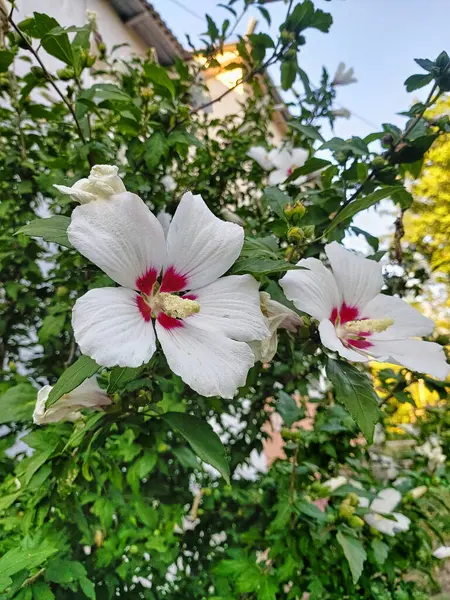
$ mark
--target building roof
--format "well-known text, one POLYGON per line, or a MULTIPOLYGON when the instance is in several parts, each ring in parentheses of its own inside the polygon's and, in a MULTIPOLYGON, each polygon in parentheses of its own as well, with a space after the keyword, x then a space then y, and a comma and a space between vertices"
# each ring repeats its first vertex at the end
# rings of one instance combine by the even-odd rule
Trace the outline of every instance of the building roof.
POLYGON ((124 23, 132 29, 149 47, 153 47, 156 51, 159 62, 163 65, 172 65, 177 58, 185 59, 188 55, 180 43, 172 32, 152 5, 145 0, 108 0, 116 11, 124 23))

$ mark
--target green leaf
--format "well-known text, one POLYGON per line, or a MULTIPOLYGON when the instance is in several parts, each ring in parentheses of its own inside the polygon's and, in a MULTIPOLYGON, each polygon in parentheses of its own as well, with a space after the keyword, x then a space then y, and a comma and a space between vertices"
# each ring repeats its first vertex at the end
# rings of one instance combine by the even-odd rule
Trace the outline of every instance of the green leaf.
POLYGON ((61 376, 56 383, 50 393, 47 402, 47 408, 54 404, 62 396, 72 391, 88 378, 93 376, 98 371, 100 367, 93 359, 87 356, 80 356, 61 376))
POLYGON ((425 70, 429 72, 431 72, 435 66, 435 62, 432 61, 428 59, 414 59, 416 63, 420 66, 425 70))
POLYGON ((162 133, 156 131, 149 139, 145 144, 145 152, 144 156, 146 164, 148 169, 153 169, 158 166, 160 162, 166 151, 166 147, 167 143, 165 138, 162 133))
POLYGON ((61 28, 57 20, 44 13, 34 12, 32 18, 26 19, 19 24, 19 29, 34 38, 40 39, 55 28, 61 28))
POLYGON ((76 561, 72 561, 67 559, 53 558, 49 563, 45 573, 45 580, 54 583, 64 585, 72 583, 81 580, 82 578, 86 578, 86 570, 82 563, 76 561))
MULTIPOLYGON (((295 129, 304 135, 305 137, 323 142, 324 142, 324 139, 320 133, 319 128, 311 125, 305 125, 301 123, 294 121, 290 121, 289 124, 290 127, 295 129)), ((323 160, 321 159, 314 159, 317 160, 323 160)), ((323 161, 325 162, 330 163, 327 161, 323 161)), ((309 160, 314 160, 313 158, 309 160)))
POLYGON ((60 60, 70 66, 75 66, 74 54, 73 51, 68 34, 61 28, 62 30, 54 33, 51 31, 41 38, 41 45, 47 52, 49 54, 60 60))
POLYGON ((37 390, 31 384, 23 383, 10 388, 0 396, 0 424, 2 424, 19 421, 31 421, 33 411, 36 403, 37 395, 37 390))
POLYGON ((234 265, 232 270, 233 274, 241 274, 248 273, 256 275, 270 274, 282 272, 290 270, 296 270, 301 268, 282 259, 277 260, 268 258, 263 258, 255 257, 253 258, 240 258, 234 265))
POLYGON ((23 486, 27 486, 33 476, 51 456, 56 449, 60 442, 59 435, 52 433, 48 433, 45 429, 41 429, 32 432, 21 439, 36 451, 31 456, 24 459, 19 463, 16 469, 16 476, 20 479, 23 486))
POLYGON ((297 74, 298 67, 296 58, 289 60, 285 60, 281 65, 281 85, 283 90, 285 91, 290 89, 295 81, 297 74))
POLYGON ((175 98, 176 94, 175 84, 169 76, 167 71, 162 67, 155 64, 144 64, 144 71, 149 80, 157 85, 167 89, 172 97, 175 98))
POLYGON ((281 416, 283 420, 285 425, 290 428, 296 421, 298 421, 304 417, 304 411, 300 409, 297 405, 295 401, 290 395, 283 391, 280 391, 278 395, 278 401, 276 405, 276 410, 281 416))
POLYGON ((45 583, 40 581, 32 585, 34 586, 32 587, 33 591, 33 598, 36 600, 54 600, 55 596, 48 585, 45 583))
POLYGON ((363 546, 357 539, 339 531, 336 536, 337 542, 341 545, 351 570, 353 581, 356 584, 362 574, 363 566, 367 556, 363 546))
POLYGON ((172 449, 172 453, 177 459, 183 467, 193 469, 198 468, 199 464, 196 455, 187 447, 180 447, 172 449))
POLYGON ((79 581, 80 586, 85 596, 91 600, 96 600, 95 586, 93 582, 92 582, 86 577, 82 577, 79 581))
POLYGON ((271 210, 277 214, 280 218, 286 221, 286 217, 284 213, 284 209, 287 204, 292 200, 290 196, 282 191, 276 187, 269 187, 264 189, 262 200, 264 202, 269 206, 271 210))
POLYGON ((304 515, 322 523, 328 523, 328 517, 326 513, 322 511, 315 505, 309 502, 302 498, 299 498, 294 504, 296 511, 304 515))
POLYGON ((226 456, 225 449, 220 439, 207 422, 185 413, 173 413, 166 413, 163 417, 170 427, 178 431, 179 434, 183 436, 200 459, 217 469, 221 473, 225 480, 229 483, 229 467, 226 456))
POLYGON ((266 575, 262 580, 259 587, 257 595, 257 600, 276 600, 276 595, 278 590, 278 586, 273 579, 266 575))
POLYGON ((354 367, 342 361, 328 359, 326 368, 327 374, 335 389, 337 402, 343 403, 361 430, 368 443, 372 444, 375 425, 380 416, 379 403, 378 398, 367 375, 354 367))
POLYGON ((66 247, 72 247, 67 236, 67 229, 70 223, 70 218, 62 215, 56 215, 51 217, 38 219, 32 221, 17 231, 17 234, 22 233, 31 237, 41 237, 48 242, 54 242, 66 247))
POLYGON ((0 49, 0 73, 2 72, 6 72, 13 61, 15 56, 13 52, 6 50, 2 49, 1 51, 0 49))
POLYGON ((0 558, 0 580, 6 577, 10 577, 24 569, 30 570, 39 566, 47 560, 52 555, 59 550, 52 542, 45 538, 41 540, 39 544, 33 545, 27 537, 20 545, 9 551, 0 558))
POLYGON ((384 564, 386 560, 389 553, 389 547, 387 544, 376 538, 374 538, 371 543, 372 549, 374 553, 374 557, 376 561, 380 566, 384 564))
POLYGON ((294 181, 299 177, 304 176, 317 171, 332 164, 328 161, 323 159, 313 157, 307 161, 303 166, 295 169, 291 174, 287 180, 287 182, 294 181))
POLYGON ((407 92, 410 92, 423 87, 432 81, 434 77, 432 74, 416 74, 409 77, 405 80, 404 84, 406 88, 407 92))
POLYGON ((133 368, 123 367, 114 367, 111 372, 109 378, 109 382, 107 392, 109 394, 115 393, 114 392, 119 389, 123 389, 128 383, 137 379, 142 371, 142 367, 133 368))
POLYGON ((375 191, 367 196, 355 200, 340 211, 333 220, 325 232, 326 234, 333 230, 336 226, 352 217, 356 214, 373 206, 382 200, 397 193, 401 188, 398 186, 389 186, 375 191))
POLYGON ((45 343, 49 341, 49 339, 59 336, 62 331, 63 330, 66 318, 65 315, 47 315, 44 319, 38 333, 39 340, 41 343, 45 343))

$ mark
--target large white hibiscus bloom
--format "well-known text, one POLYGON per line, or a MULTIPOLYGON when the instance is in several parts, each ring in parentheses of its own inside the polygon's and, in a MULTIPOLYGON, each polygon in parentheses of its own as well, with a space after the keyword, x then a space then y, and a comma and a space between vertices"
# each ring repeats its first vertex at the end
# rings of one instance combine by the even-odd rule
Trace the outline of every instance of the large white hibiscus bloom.
POLYGON ((83 354, 90 356, 103 366, 137 367, 149 361, 156 349, 155 330, 170 368, 198 393, 207 396, 233 397, 238 387, 244 385, 248 371, 254 363, 253 353, 246 342, 267 337, 269 333, 260 310, 258 284, 250 275, 220 277, 231 267, 241 252, 244 238, 243 229, 235 224, 224 222, 213 215, 199 195, 185 193, 169 226, 166 241, 161 224, 137 195, 126 192, 112 197, 106 202, 101 200, 87 203, 75 208, 68 231, 69 240, 78 251, 92 261, 121 286, 92 289, 76 301, 72 322, 76 340, 83 354))
POLYGON ((305 269, 288 272, 280 281, 286 297, 292 301, 298 309, 319 320, 319 332, 323 345, 351 361, 364 362, 373 359, 402 365, 414 371, 427 373, 444 380, 450 371, 442 348, 438 344, 415 339, 415 337, 430 335, 435 324, 401 299, 379 293, 383 285, 381 266, 376 262, 350 252, 335 241, 324 247, 333 271, 328 270, 320 260, 313 258, 303 259, 296 264, 305 269))
POLYGON ((33 414, 33 420, 36 425, 44 425, 61 421, 79 421, 82 417, 80 410, 85 409, 96 409, 111 404, 111 400, 99 386, 95 377, 92 377, 87 379, 80 385, 72 391, 64 395, 51 406, 47 410, 46 405, 52 386, 48 385, 44 386, 38 391, 36 404, 33 414))
POLYGON ((394 511, 401 500, 401 495, 399 491, 393 488, 387 488, 380 491, 375 499, 369 504, 369 500, 364 497, 359 497, 359 506, 369 508, 371 512, 363 516, 366 523, 378 531, 393 537, 396 533, 408 531, 410 524, 410 519, 404 515, 394 511))

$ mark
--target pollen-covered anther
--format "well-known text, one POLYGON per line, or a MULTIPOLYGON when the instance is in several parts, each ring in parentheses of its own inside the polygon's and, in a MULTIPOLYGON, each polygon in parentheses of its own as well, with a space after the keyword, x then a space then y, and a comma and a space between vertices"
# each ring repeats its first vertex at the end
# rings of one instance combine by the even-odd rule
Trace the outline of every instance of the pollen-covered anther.
POLYGON ((379 333, 384 331, 394 324, 394 320, 391 318, 382 318, 380 319, 370 319, 350 321, 345 324, 344 329, 347 334, 353 334, 357 335, 363 333, 368 334, 379 333))
POLYGON ((200 305, 197 301, 186 298, 184 298, 165 292, 160 292, 157 296, 157 308, 169 316, 176 318, 184 318, 200 312, 200 305))

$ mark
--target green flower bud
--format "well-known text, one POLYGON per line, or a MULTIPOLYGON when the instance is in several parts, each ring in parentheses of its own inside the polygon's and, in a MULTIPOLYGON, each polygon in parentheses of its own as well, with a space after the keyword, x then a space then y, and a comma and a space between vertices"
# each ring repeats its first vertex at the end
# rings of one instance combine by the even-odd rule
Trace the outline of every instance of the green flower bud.
POLYGON ((348 504, 355 507, 358 507, 359 503, 359 499, 356 493, 352 492, 347 497, 348 504))
POLYGON ((342 503, 339 508, 339 516, 343 519, 350 519, 353 515, 355 511, 355 507, 342 503))
POLYGON ((386 159, 381 156, 377 156, 373 159, 372 163, 373 167, 378 169, 382 168, 388 164, 386 160, 386 159))
POLYGON ((293 227, 289 229, 287 234, 288 240, 293 241, 302 242, 305 237, 304 231, 301 228, 297 227, 293 227))
POLYGON ((349 526, 354 529, 359 529, 363 527, 365 523, 364 523, 363 519, 356 515, 353 515, 348 521, 349 526))
POLYGON ((130 546, 129 550, 130 554, 137 554, 139 550, 137 545, 134 544, 130 546))
POLYGON ((289 220, 293 220, 296 224, 302 219, 305 214, 306 210, 302 202, 296 200, 293 205, 289 203, 285 208, 284 213, 289 220))
POLYGON ((66 296, 69 292, 68 288, 65 286, 59 286, 56 290, 56 296, 60 298, 66 296))
POLYGON ((74 78, 75 77, 75 73, 73 68, 68 66, 57 70, 56 73, 60 80, 65 81, 67 81, 74 78))

